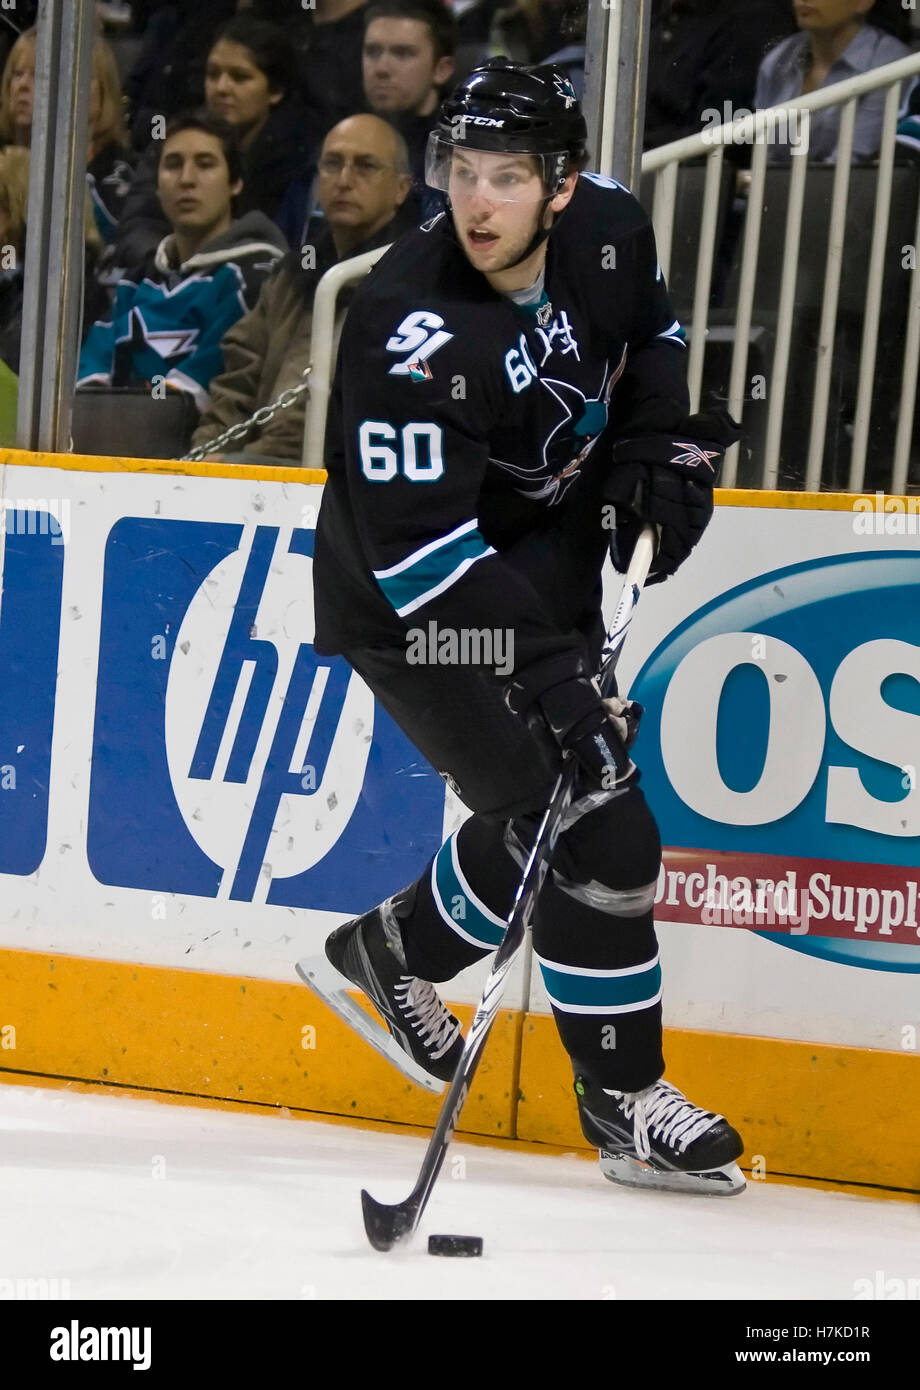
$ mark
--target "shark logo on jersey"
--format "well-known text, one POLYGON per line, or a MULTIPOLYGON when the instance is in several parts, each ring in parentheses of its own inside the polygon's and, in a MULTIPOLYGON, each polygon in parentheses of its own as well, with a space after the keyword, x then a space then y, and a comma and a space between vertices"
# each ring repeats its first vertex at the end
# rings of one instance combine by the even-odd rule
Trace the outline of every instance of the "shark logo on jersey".
POLYGON ((152 347, 167 365, 177 365, 192 353, 199 335, 198 329, 153 330, 149 329, 140 310, 136 307, 131 310, 129 318, 130 333, 117 342, 117 350, 122 353, 127 345, 131 351, 141 350, 146 346, 152 347))
POLYGON ((520 489, 533 500, 546 500, 552 506, 560 501, 579 474, 584 461, 607 423, 609 402, 615 385, 625 370, 627 354, 625 346, 615 371, 610 373, 606 362, 600 389, 596 397, 586 397, 580 389, 565 381, 543 377, 537 378, 539 384, 558 402, 563 414, 547 435, 542 451, 542 467, 538 473, 497 459, 492 461, 530 485, 520 489))

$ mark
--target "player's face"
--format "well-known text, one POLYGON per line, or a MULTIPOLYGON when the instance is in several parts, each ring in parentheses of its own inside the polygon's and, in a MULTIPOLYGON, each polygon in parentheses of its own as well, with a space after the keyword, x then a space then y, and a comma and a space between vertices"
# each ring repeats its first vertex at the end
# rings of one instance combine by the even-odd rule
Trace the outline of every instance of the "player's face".
POLYGON ((465 253, 475 268, 486 274, 499 272, 516 263, 533 238, 543 217, 549 217, 544 186, 536 161, 530 157, 477 151, 454 151, 450 168, 449 194, 456 232, 465 253))
POLYGON ((231 200, 241 189, 242 183, 231 185, 229 172, 222 145, 217 138, 203 131, 188 129, 176 133, 165 143, 160 160, 158 174, 158 194, 165 215, 177 230, 206 234, 214 228, 230 221, 231 200))

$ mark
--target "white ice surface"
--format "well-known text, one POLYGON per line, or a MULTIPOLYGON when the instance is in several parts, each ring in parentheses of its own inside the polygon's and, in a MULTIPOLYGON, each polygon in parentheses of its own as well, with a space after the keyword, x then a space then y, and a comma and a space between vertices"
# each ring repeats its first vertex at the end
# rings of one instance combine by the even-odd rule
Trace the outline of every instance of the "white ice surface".
POLYGON ((920 1279, 920 1211, 916 1205, 760 1182, 733 1198, 704 1198, 631 1191, 606 1183, 590 1161, 460 1144, 453 1146, 414 1243, 384 1256, 369 1249, 358 1202, 362 1185, 383 1201, 401 1201, 414 1183, 424 1147, 423 1139, 347 1126, 17 1085, 0 1085, 0 1280, 68 1280, 70 1298, 239 1299, 445 1298, 616 1299, 647 1298, 852 1300, 858 1278, 920 1279), (432 1258, 426 1252, 429 1232, 477 1234, 485 1239, 482 1259, 432 1258))

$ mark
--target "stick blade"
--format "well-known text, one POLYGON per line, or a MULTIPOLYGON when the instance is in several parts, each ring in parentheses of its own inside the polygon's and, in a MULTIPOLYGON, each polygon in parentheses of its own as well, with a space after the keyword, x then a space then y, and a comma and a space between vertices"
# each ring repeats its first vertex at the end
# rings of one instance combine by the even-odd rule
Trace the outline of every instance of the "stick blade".
POLYGON ((394 1245, 410 1236, 415 1229, 418 1206, 411 1198, 404 1202, 394 1205, 383 1204, 375 1200, 366 1190, 362 1190, 361 1195, 365 1229, 371 1246, 378 1251, 389 1251, 394 1245))

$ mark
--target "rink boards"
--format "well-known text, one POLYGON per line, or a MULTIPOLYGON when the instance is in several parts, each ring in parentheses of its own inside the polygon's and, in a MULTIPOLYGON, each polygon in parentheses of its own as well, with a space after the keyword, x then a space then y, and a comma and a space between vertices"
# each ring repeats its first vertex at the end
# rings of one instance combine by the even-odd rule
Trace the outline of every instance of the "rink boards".
MULTIPOLYGON (((330 928, 417 875, 465 812, 344 664, 314 654, 310 574, 322 473, 0 453, 5 526, 0 527, 0 1069, 397 1122, 430 1124, 439 1103, 401 1080, 295 981, 292 962, 320 946, 330 928)), ((647 589, 620 669, 646 711, 635 755, 667 849, 655 908, 664 970, 668 1077, 742 1128, 752 1170, 920 1190, 920 903, 920 520, 918 499, 724 492, 707 540, 674 581, 647 589)), ((521 961, 461 1124, 467 1131, 581 1147, 566 1071, 537 967, 521 961)), ((466 1018, 484 976, 470 970, 450 987, 466 1018)))

